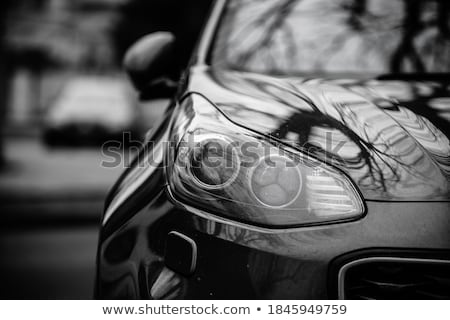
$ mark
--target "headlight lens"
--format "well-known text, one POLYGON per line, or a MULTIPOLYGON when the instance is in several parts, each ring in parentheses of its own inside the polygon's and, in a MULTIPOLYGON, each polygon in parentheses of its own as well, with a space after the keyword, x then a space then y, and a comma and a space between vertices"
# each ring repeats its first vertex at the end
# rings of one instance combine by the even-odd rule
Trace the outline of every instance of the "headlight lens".
POLYGON ((169 186, 174 197, 179 201, 197 209, 233 220, 264 227, 292 227, 353 219, 363 214, 364 210, 363 202, 350 180, 341 172, 298 151, 278 143, 232 123, 208 101, 199 95, 192 95, 184 100, 177 113, 172 130, 172 140, 176 146, 169 155, 168 174, 169 186))

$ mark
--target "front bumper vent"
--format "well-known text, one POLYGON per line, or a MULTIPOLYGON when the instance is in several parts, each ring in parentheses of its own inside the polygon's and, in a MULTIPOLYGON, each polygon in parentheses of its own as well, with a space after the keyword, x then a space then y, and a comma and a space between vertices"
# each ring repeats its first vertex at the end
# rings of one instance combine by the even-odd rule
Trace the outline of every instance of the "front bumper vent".
POLYGON ((340 269, 338 286, 339 298, 348 299, 363 299, 367 300, 384 299, 450 299, 450 261, 440 260, 428 260, 390 257, 388 258, 367 258, 351 262, 345 265, 340 269))

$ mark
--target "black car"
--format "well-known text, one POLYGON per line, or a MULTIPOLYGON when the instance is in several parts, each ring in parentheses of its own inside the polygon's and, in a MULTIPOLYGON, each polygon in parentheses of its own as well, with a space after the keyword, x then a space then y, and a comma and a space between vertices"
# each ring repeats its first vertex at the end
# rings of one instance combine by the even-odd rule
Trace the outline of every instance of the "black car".
MULTIPOLYGON (((337 299, 450 299, 450 7, 447 1, 359 0, 217 0, 189 65, 179 82, 177 91, 167 112, 134 162, 114 186, 106 202, 99 244, 96 296, 102 299, 337 299)), ((129 51, 125 63, 135 85, 144 93, 171 92, 170 82, 160 80, 172 62, 174 37, 167 33, 155 33, 144 38, 129 51)))

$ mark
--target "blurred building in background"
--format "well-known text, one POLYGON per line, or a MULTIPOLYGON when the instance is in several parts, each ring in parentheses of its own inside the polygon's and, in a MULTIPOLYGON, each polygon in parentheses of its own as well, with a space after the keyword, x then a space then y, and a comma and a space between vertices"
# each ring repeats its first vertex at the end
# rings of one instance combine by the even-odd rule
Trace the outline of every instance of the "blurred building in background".
POLYGON ((178 39, 178 63, 174 63, 174 75, 186 64, 204 21, 211 0, 182 1, 168 0, 2 0, 1 52, 1 82, 4 88, 0 101, 0 117, 7 119, 2 121, 4 130, 26 134, 38 131, 44 112, 59 93, 68 78, 81 73, 114 75, 120 71, 120 61, 127 48, 140 37, 152 31, 165 30, 175 33, 178 39))
POLYGON ((6 104, 8 121, 12 125, 20 125, 20 130, 24 130, 25 125, 32 127, 36 125, 42 112, 51 102, 55 98, 66 78, 72 74, 81 72, 98 73, 113 72, 117 67, 117 59, 111 35, 114 27, 118 23, 119 15, 118 8, 125 0, 19 0, 11 4, 5 20, 5 30, 3 40, 3 45, 6 55, 9 98, 6 104))

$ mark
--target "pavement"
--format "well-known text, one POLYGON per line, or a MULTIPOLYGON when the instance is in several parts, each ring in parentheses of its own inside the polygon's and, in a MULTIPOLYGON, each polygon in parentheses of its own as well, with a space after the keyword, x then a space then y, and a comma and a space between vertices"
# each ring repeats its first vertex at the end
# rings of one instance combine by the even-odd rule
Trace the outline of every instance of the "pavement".
POLYGON ((90 149, 74 148, 50 149, 42 145, 38 137, 10 138, 6 141, 5 146, 7 165, 0 173, 0 210, 2 218, 9 222, 18 222, 26 224, 31 221, 44 220, 84 220, 98 220, 102 212, 104 200, 108 191, 123 170, 121 167, 113 168, 104 168, 101 164, 105 158, 101 153, 99 147, 90 149))
POLYGON ((94 290, 96 248, 98 236, 98 228, 94 225, 73 227, 68 226, 32 228, 28 229, 13 229, 6 232, 2 231, 0 238, 0 299, 92 299, 94 290))
POLYGON ((105 198, 108 191, 124 168, 105 168, 100 165, 105 158, 101 153, 99 148, 67 148, 49 149, 42 144, 37 135, 16 137, 8 136, 5 145, 7 165, 0 173, 0 299, 92 299, 95 271, 95 258, 99 224, 105 198))

